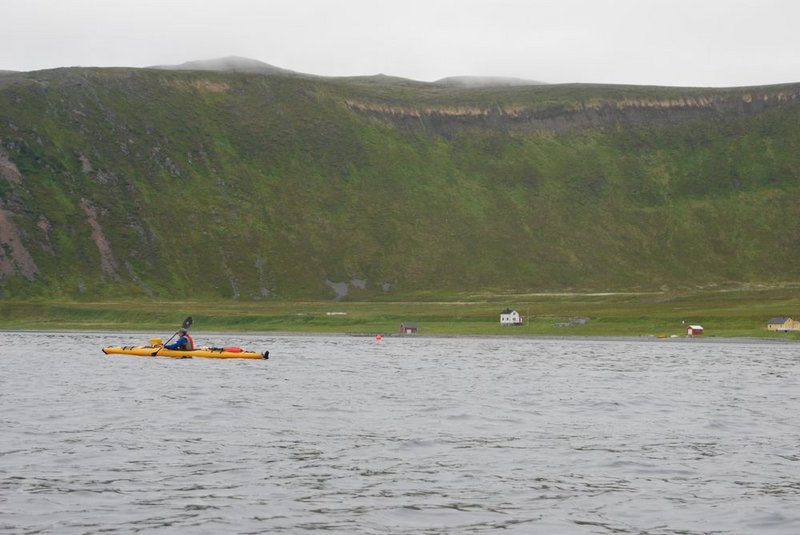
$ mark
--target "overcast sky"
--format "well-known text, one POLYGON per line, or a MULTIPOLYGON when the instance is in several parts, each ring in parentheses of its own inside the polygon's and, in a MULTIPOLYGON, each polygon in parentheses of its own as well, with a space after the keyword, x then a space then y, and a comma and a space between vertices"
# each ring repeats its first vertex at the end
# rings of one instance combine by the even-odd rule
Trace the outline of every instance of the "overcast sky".
POLYGON ((26 71, 66 66, 151 66, 236 55, 256 59, 285 69, 326 76, 371 75, 381 73, 424 81, 462 75, 515 77, 552 83, 580 82, 722 87, 800 82, 800 0, 261 0, 0 0, 0 69, 26 71))

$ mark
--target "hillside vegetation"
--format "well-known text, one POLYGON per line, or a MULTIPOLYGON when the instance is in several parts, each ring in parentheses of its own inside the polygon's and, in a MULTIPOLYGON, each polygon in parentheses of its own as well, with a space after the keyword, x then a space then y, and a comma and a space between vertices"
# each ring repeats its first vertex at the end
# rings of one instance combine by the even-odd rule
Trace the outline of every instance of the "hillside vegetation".
POLYGON ((728 89, 537 85, 469 88, 381 77, 328 79, 283 72, 268 74, 145 69, 75 69, 0 74, 0 295, 7 298, 46 296, 66 299, 147 298, 328 299, 435 299, 464 292, 608 291, 702 287, 797 280, 800 270, 800 203, 800 85, 728 89))

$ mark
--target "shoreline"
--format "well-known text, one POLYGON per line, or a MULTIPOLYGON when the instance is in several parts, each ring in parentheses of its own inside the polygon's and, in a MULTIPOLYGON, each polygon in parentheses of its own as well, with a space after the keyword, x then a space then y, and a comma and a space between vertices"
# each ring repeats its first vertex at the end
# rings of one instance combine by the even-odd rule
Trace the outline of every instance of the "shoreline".
MULTIPOLYGON (((373 339, 380 335, 381 339, 475 339, 561 341, 622 342, 675 343, 698 343, 702 344, 715 343, 758 344, 798 344, 800 340, 773 337, 733 336, 720 337, 714 336, 682 336, 668 337, 621 335, 536 335, 456 334, 409 334, 372 332, 372 333, 303 332, 291 331, 233 331, 211 330, 205 331, 197 330, 195 336, 235 337, 241 335, 267 337, 271 336, 288 338, 296 337, 369 338, 373 339)), ((60 328, 55 329, 15 328, 0 328, 1 334, 28 333, 38 333, 54 335, 86 334, 97 335, 137 335, 146 338, 166 335, 156 333, 152 330, 125 329, 127 330, 78 329, 60 328)))

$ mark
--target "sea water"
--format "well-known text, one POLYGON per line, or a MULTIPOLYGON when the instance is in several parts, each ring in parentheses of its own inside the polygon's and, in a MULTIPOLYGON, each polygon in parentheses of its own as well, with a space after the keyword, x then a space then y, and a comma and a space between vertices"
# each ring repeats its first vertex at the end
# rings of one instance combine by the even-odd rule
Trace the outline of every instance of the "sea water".
POLYGON ((0 332, 0 533, 358 533, 683 534, 800 534, 800 345, 793 343, 745 341, 536 339, 532 338, 291 336, 260 334, 205 335, 197 331, 197 345, 235 345, 272 354, 269 360, 168 359, 101 354, 102 346, 142 344, 158 333, 68 333, 0 332))

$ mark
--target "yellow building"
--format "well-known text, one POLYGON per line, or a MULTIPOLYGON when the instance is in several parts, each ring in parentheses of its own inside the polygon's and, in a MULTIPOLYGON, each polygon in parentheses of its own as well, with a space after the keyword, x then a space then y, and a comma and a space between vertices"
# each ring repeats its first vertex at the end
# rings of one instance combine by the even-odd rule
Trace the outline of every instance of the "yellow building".
POLYGON ((776 331, 780 332, 793 331, 800 331, 800 322, 787 317, 776 317, 769 320, 768 321, 767 327, 769 331, 776 331))

